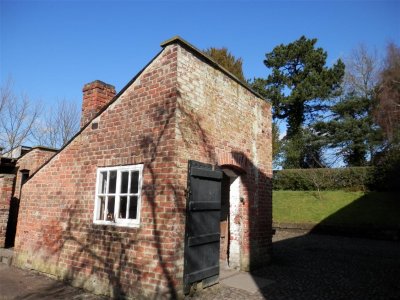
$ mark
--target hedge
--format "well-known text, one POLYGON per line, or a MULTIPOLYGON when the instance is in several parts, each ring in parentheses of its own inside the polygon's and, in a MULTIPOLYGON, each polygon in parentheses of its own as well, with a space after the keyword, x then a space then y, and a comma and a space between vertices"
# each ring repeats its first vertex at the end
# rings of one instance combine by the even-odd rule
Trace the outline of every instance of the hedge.
POLYGON ((370 188, 373 190, 381 191, 385 191, 400 192, 400 145, 396 145, 389 150, 380 158, 376 159, 375 163, 375 167, 373 173, 373 180, 371 181, 370 188))
POLYGON ((351 190, 357 190, 366 191, 370 185, 374 174, 374 167, 352 167, 350 168, 338 168, 300 169, 289 169, 274 171, 273 176, 273 189, 276 190, 338 190, 342 189, 351 190))

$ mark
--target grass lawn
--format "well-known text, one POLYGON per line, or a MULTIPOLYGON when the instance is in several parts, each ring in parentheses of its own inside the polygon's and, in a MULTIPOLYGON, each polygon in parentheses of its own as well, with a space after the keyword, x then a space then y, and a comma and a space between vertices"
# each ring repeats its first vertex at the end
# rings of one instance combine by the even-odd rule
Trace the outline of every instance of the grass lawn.
POLYGON ((284 223, 311 223, 315 224, 320 223, 328 225, 341 225, 355 227, 362 226, 385 227, 393 227, 400 228, 400 194, 379 192, 371 192, 367 193, 361 192, 337 191, 321 191, 319 195, 317 191, 273 191, 273 221, 284 223))

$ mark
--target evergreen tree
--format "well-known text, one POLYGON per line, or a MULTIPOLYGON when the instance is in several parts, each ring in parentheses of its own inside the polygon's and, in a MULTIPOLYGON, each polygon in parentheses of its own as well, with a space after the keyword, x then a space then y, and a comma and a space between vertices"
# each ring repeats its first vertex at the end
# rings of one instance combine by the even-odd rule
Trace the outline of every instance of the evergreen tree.
POLYGON ((303 165, 305 160, 305 153, 304 144, 298 141, 304 140, 301 135, 303 126, 306 122, 311 120, 322 111, 327 108, 326 101, 327 100, 338 95, 340 91, 340 86, 344 73, 344 63, 339 59, 336 64, 329 68, 325 66, 327 54, 323 49, 315 47, 317 39, 309 39, 303 36, 299 39, 286 45, 282 44, 274 48, 272 52, 266 54, 266 58, 263 63, 273 72, 265 79, 256 79, 253 83, 253 87, 261 94, 272 101, 274 112, 274 118, 283 119, 287 119, 287 130, 286 141, 290 144, 294 144, 303 148, 292 151, 290 161, 285 162, 284 166, 299 167, 303 165))
POLYGON ((354 93, 350 93, 344 97, 330 108, 333 114, 332 119, 327 122, 318 122, 313 126, 328 147, 334 148, 338 150, 337 155, 341 155, 348 166, 364 166, 367 162, 367 155, 369 148, 375 139, 376 131, 376 127, 374 126, 370 112, 371 108, 371 100, 367 98, 358 96, 354 93))
POLYGON ((204 53, 209 56, 216 62, 234 75, 240 80, 244 82, 246 82, 245 78, 243 74, 242 66, 243 62, 242 58, 237 58, 229 52, 227 48, 223 47, 224 48, 216 48, 212 47, 210 48, 205 50, 204 53))
POLYGON ((325 167, 325 163, 322 156, 323 144, 320 139, 317 138, 314 131, 307 127, 301 128, 300 132, 288 140, 287 135, 283 140, 283 144, 282 148, 285 155, 285 160, 283 164, 283 168, 318 168, 325 167), (302 158, 299 162, 299 157, 302 158))
POLYGON ((317 122, 313 127, 319 134, 321 140, 329 147, 337 150, 336 154, 342 156, 348 166, 362 166, 368 164, 368 158, 373 157, 382 140, 378 126, 374 122, 372 116, 372 110, 374 102, 374 93, 378 79, 378 72, 379 68, 376 53, 369 52, 365 46, 361 45, 353 50, 350 56, 346 61, 346 71, 344 83, 344 89, 345 93, 330 109, 332 114, 329 120, 325 122, 317 122))

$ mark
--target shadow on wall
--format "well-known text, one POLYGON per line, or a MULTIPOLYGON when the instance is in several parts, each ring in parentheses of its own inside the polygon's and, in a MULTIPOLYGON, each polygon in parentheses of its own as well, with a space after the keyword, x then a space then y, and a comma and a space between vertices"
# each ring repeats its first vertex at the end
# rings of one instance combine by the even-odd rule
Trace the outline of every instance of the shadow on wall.
MULTIPOLYGON (((62 276, 64 280, 71 281, 73 285, 87 288, 102 293, 109 293, 115 298, 136 295, 141 289, 143 279, 153 278, 154 274, 153 269, 158 268, 162 273, 162 281, 166 282, 167 289, 158 286, 155 293, 158 297, 177 298, 178 294, 176 286, 174 255, 179 255, 181 244, 175 241, 174 246, 163 244, 163 238, 170 238, 177 241, 181 233, 174 231, 165 234, 165 223, 158 218, 159 210, 159 205, 156 201, 156 196, 167 195, 169 199, 175 202, 169 206, 169 212, 163 207, 163 212, 178 216, 184 208, 183 193, 178 191, 172 180, 161 188, 157 186, 161 176, 154 170, 158 156, 159 146, 165 135, 175 112, 174 106, 169 102, 160 104, 155 120, 162 123, 161 130, 154 134, 142 135, 140 147, 144 157, 149 158, 144 163, 144 174, 145 178, 142 188, 142 203, 146 202, 150 209, 152 222, 144 230, 152 231, 152 239, 140 237, 139 229, 119 228, 113 226, 99 225, 80 221, 81 214, 90 215, 94 212, 82 211, 88 206, 80 204, 78 199, 62 212, 61 222, 57 220, 42 227, 43 244, 57 257, 57 266, 66 271, 62 276), (109 289, 96 285, 96 276, 109 283, 109 289), (152 259, 146 258, 145 247, 156 249, 152 259)), ((62 195, 56 195, 59 199, 62 203, 62 195)), ((159 279, 154 277, 155 282, 159 279)))
POLYGON ((16 230, 17 226, 19 209, 20 200, 16 197, 12 197, 10 203, 9 214, 8 216, 7 227, 5 244, 5 248, 9 248, 14 247, 14 243, 16 234, 16 230))
MULTIPOLYGON (((242 199, 247 199, 248 203, 242 202, 236 220, 242 226, 241 241, 247 240, 245 244, 241 244, 241 261, 240 263, 244 270, 249 271, 263 266, 271 260, 272 245, 271 243, 272 237, 272 178, 268 176, 255 165, 245 152, 232 150, 231 155, 234 161, 232 165, 223 165, 217 167, 229 168, 237 172, 241 179, 243 196, 242 199)), ((182 106, 178 104, 177 109, 183 122, 178 124, 185 146, 190 149, 194 147, 193 143, 198 147, 200 152, 207 158, 207 163, 214 162, 216 165, 218 161, 218 155, 211 138, 201 124, 203 120, 196 114, 182 106)))
POLYGON ((242 205, 242 209, 241 216, 246 216, 243 234, 248 236, 249 245, 242 245, 242 250, 249 250, 248 257, 245 252, 243 256, 248 258, 248 269, 245 271, 251 271, 264 266, 271 261, 272 246, 272 179, 256 167, 250 159, 242 152, 234 152, 232 154, 237 163, 239 163, 238 159, 245 159, 248 172, 242 176, 243 190, 249 202, 247 205, 242 205))
MULTIPOLYGON (((243 194, 238 215, 233 219, 242 227, 241 236, 241 258, 240 265, 247 271, 256 269, 264 266, 271 260, 272 244, 272 226, 271 222, 272 218, 272 185, 271 176, 268 176, 255 165, 245 152, 237 150, 230 153, 233 159, 232 164, 225 164, 217 167, 227 168, 235 171, 237 175, 241 178, 242 187, 241 191, 243 194)), ((187 149, 199 148, 198 150, 206 160, 200 162, 207 163, 218 163, 218 154, 207 131, 201 125, 203 121, 200 117, 191 111, 186 109, 178 104, 177 109, 181 118, 182 122, 178 124, 179 130, 182 134, 182 139, 187 149)))
MULTIPOLYGON (((151 230, 152 238, 143 239, 137 230, 92 224, 82 215, 93 214, 85 210, 87 206, 77 200, 64 209, 59 220, 54 221, 50 224, 43 224, 42 229, 43 243, 57 259, 56 265, 64 271, 63 278, 70 281, 75 285, 99 290, 93 278, 100 277, 110 284, 110 292, 113 297, 135 296, 146 279, 155 277, 153 270, 158 268, 163 278, 154 278, 155 283, 161 279, 167 288, 157 287, 156 297, 177 298, 182 288, 182 282, 178 282, 177 277, 178 268, 175 261, 182 256, 184 236, 182 232, 165 231, 174 219, 171 217, 168 223, 159 217, 159 204, 155 201, 161 194, 173 203, 163 208, 164 212, 176 217, 178 215, 184 217, 186 202, 185 193, 186 187, 176 183, 176 178, 165 181, 165 174, 159 174, 156 165, 159 160, 172 163, 165 157, 160 157, 162 141, 174 138, 170 136, 170 127, 175 128, 176 109, 187 120, 183 123, 189 127, 180 127, 184 142, 193 141, 195 136, 198 149, 205 152, 210 161, 216 161, 215 149, 197 116, 172 101, 161 103, 155 110, 154 121, 161 124, 161 130, 148 134, 143 134, 140 138, 141 142, 140 147, 144 157, 149 158, 144 164, 144 176, 147 176, 142 187, 142 201, 149 205, 151 216, 151 229, 146 226, 145 230, 151 230), (157 249, 150 260, 142 254, 146 246, 157 249), (169 238, 174 243, 163 243, 169 238), (161 181, 165 183, 162 187, 158 186, 161 181)), ((269 217, 272 212, 270 201, 271 178, 258 169, 244 153, 239 151, 232 154, 234 158, 244 158, 247 162, 246 173, 243 178, 244 190, 250 202, 242 207, 250 217, 242 220, 244 229, 242 234, 248 236, 249 245, 242 245, 242 249, 248 249, 244 256, 249 262, 250 268, 256 268, 270 256, 270 241, 272 230, 269 217), (261 218, 260 214, 267 215, 269 218, 261 218)), ((62 193, 56 197, 62 202, 62 193)))

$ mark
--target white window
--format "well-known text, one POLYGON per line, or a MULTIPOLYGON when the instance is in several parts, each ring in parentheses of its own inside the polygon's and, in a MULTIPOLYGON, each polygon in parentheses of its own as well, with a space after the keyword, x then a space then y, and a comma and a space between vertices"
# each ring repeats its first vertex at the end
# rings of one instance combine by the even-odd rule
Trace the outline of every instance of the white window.
POLYGON ((97 169, 97 175, 96 194, 94 216, 94 224, 100 224, 134 227, 138 227, 140 219, 141 193, 143 165, 133 165, 131 166, 107 167, 97 169))

